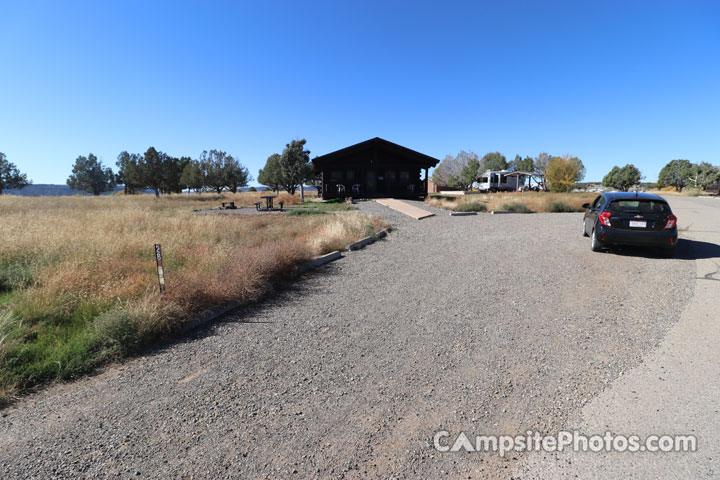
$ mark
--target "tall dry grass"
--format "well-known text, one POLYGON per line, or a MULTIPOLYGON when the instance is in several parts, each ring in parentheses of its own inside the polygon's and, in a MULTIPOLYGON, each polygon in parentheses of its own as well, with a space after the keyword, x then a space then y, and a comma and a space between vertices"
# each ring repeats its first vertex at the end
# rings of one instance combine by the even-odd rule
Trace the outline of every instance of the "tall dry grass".
POLYGON ((474 202, 479 202, 485 205, 488 212, 502 209, 503 205, 515 203, 519 203, 524 205, 533 212, 540 213, 556 211, 557 203, 561 202, 577 211, 582 211, 582 204, 590 202, 597 197, 598 193, 559 193, 537 192, 523 192, 521 193, 507 193, 475 194, 458 196, 456 200, 449 200, 445 198, 431 196, 426 199, 426 203, 437 208, 442 208, 448 210, 456 210, 458 206, 474 202))
MULTIPOLYGON (((59 378, 72 378, 110 359, 121 357, 147 341, 170 334, 190 316, 206 309, 231 302, 255 300, 262 296, 267 282, 276 276, 288 274, 310 257, 338 249, 385 226, 378 218, 338 213, 319 216, 292 217, 285 215, 195 215, 191 210, 218 204, 219 196, 206 194, 162 197, 130 196, 39 198, 0 196, 0 390, 25 389, 59 378), (153 248, 154 243, 162 244, 167 287, 166 295, 159 294, 153 248)), ((223 195, 223 200, 249 205, 261 194, 223 195)), ((289 195, 287 203, 300 203, 289 195)))

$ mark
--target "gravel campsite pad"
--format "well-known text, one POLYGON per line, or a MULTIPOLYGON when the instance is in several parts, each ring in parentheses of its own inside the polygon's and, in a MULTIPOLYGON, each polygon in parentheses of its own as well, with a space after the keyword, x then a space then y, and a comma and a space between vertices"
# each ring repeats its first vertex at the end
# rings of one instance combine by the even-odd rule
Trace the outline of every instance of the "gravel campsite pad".
POLYGON ((521 454, 501 459, 491 454, 439 453, 432 448, 432 436, 439 430, 477 434, 518 434, 527 430, 556 431, 578 414, 580 407, 630 367, 639 364, 643 354, 659 342, 692 294, 695 268, 692 260, 662 258, 641 252, 591 253, 588 240, 580 235, 581 213, 452 217, 439 209, 436 216, 417 221, 372 202, 361 202, 359 212, 383 216, 398 228, 386 239, 345 257, 279 289, 266 303, 233 314, 221 322, 87 379, 51 387, 0 412, 0 478, 105 477, 113 475, 158 478, 295 477, 438 477, 443 473, 466 478, 509 471, 521 454))

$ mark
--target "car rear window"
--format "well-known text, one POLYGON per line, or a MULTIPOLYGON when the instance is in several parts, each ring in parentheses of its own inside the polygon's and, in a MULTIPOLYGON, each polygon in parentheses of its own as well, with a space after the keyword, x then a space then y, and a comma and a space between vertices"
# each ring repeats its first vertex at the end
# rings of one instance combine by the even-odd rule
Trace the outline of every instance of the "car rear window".
POLYGON ((615 200, 609 205, 608 210, 613 213, 631 213, 664 214, 668 214, 670 209, 667 203, 663 201, 647 200, 615 200))

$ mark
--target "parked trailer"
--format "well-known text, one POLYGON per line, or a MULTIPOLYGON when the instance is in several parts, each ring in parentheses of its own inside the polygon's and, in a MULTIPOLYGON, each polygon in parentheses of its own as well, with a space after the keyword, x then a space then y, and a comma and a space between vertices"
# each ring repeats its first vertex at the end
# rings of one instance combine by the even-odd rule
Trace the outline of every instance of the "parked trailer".
POLYGON ((481 175, 478 182, 478 190, 484 192, 512 191, 539 190, 540 186, 538 182, 533 186, 530 185, 530 180, 534 177, 541 177, 541 175, 536 173, 510 170, 502 170, 496 171, 492 170, 488 170, 481 175))

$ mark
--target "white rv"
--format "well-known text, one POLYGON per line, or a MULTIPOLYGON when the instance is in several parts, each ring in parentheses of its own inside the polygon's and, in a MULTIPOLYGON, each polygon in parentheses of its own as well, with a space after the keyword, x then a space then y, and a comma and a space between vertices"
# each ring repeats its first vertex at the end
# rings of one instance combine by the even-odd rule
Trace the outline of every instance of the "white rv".
POLYGON ((508 191, 514 191, 522 187, 525 181, 525 177, 517 175, 518 172, 514 172, 509 170, 503 170, 497 171, 489 170, 484 172, 478 180, 478 190, 485 192, 508 191))
POLYGON ((479 191, 486 192, 509 191, 517 191, 538 190, 542 189, 542 184, 534 177, 543 177, 539 174, 530 172, 507 170, 502 170, 496 171, 492 170, 488 170, 481 175, 477 183, 479 191))

